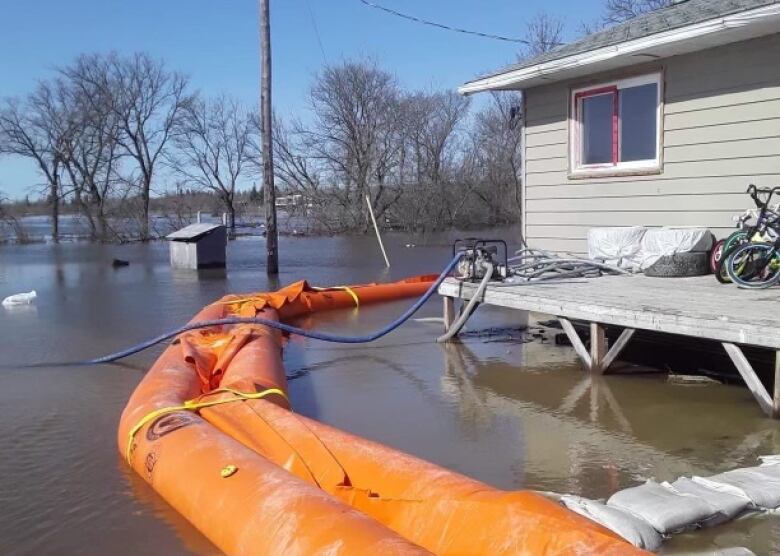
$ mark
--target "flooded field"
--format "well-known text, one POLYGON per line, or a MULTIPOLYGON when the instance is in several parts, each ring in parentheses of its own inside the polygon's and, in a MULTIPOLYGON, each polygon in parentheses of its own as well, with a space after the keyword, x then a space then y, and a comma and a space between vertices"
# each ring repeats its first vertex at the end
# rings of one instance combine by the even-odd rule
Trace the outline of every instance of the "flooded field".
MULTIPOLYGON (((0 554, 108 554, 125 555, 216 554, 220 553, 127 468, 117 452, 115 432, 120 412, 131 392, 160 349, 137 355, 120 364, 86 368, 19 368, 27 363, 85 358, 117 349, 186 321, 205 304, 227 293, 263 290, 304 277, 318 286, 391 279, 438 270, 449 260, 449 237, 413 238, 399 235, 386 238, 393 269, 385 271, 372 238, 282 238, 280 283, 269 284, 263 268, 264 242, 253 238, 230 243, 228 269, 196 272, 170 270, 166 243, 106 247, 75 242, 61 245, 0 246, 0 297, 36 288, 39 296, 36 304, 11 310, 0 307, 0 495, 0 554), (113 257, 129 260, 130 267, 113 269, 113 257)), ((708 474, 754 463, 757 455, 780 452, 780 427, 763 416, 746 388, 713 384, 692 386, 669 385, 662 374, 589 377, 580 370, 572 350, 518 331, 515 314, 485 307, 476 313, 462 344, 443 347, 434 343, 440 324, 416 321, 369 346, 337 346, 293 339, 285 353, 293 405, 298 412, 430 460, 505 489, 525 488, 602 497, 651 477, 666 481, 682 474, 708 474)), ((722 547, 745 546, 760 554, 780 553, 780 517, 747 518, 728 525, 676 537, 665 546, 665 554, 707 553, 722 547)), ((326 314, 307 320, 306 325, 332 331, 361 333, 387 323, 410 303, 398 303, 326 314)), ((440 316, 440 303, 432 300, 419 316, 440 316)))

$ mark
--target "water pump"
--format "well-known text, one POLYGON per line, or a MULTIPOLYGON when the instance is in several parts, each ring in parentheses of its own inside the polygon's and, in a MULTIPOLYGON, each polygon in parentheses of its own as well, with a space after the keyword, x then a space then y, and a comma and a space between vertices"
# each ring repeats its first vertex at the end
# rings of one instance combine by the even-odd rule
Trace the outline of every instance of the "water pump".
POLYGON ((502 240, 490 239, 482 239, 472 238, 457 239, 453 245, 453 255, 461 251, 463 255, 455 269, 455 274, 459 279, 472 282, 479 282, 484 278, 488 268, 487 262, 493 265, 492 279, 496 281, 502 281, 507 277, 508 261, 508 251, 506 242, 502 240))

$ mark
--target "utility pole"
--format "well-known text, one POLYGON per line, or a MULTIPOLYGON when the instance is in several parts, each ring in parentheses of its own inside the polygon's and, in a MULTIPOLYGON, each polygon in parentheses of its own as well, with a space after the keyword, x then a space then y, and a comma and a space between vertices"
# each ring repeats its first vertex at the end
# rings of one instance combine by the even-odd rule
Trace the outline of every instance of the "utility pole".
POLYGON ((262 154, 264 194, 265 213, 266 217, 267 275, 278 275, 278 239, 276 209, 276 194, 274 180, 272 129, 271 68, 270 19, 269 0, 259 0, 260 22, 261 78, 261 98, 262 154))

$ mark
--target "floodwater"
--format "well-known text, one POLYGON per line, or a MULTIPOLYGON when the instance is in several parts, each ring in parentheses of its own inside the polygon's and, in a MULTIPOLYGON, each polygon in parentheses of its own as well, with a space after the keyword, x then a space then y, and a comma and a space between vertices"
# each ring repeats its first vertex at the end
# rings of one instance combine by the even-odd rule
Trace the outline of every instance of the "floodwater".
MULTIPOLYGON (((578 367, 572 349, 533 339, 517 330, 517 314, 483 306, 473 319, 462 344, 445 347, 433 343, 441 325, 417 320, 371 346, 339 346, 294 339, 284 354, 296 411, 413 454, 506 489, 525 488, 602 497, 651 477, 666 481, 682 474, 709 474, 754 463, 757 455, 780 452, 778 423, 764 418, 747 390, 734 385, 679 386, 666 383, 662 375, 587 377, 578 367)), ((264 243, 256 238, 231 242, 227 271, 171 271, 165 243, 119 246, 83 244, 0 246, 0 297, 36 288, 39 296, 36 304, 0 312, 0 554, 105 554, 126 555, 218 554, 217 550, 126 468, 117 451, 115 433, 118 417, 129 395, 160 349, 132 357, 123 364, 84 368, 18 368, 27 363, 84 358, 108 352, 185 322, 203 305, 227 293, 269 289, 263 267, 264 243), (130 267, 114 269, 109 262, 115 257, 131 261, 130 267)), ((390 235, 387 240, 393 270, 385 271, 372 238, 281 238, 281 284, 305 277, 316 285, 334 285, 438 271, 449 258, 449 238, 441 236, 424 239, 390 235)), ((780 553, 780 516, 763 516, 676 537, 663 548, 667 554, 685 554, 743 545, 760 554, 780 553)), ((364 332, 392 320, 409 302, 322 314, 306 322, 310 326, 339 332, 364 332)), ((440 316, 440 303, 431 301, 418 316, 440 316)))

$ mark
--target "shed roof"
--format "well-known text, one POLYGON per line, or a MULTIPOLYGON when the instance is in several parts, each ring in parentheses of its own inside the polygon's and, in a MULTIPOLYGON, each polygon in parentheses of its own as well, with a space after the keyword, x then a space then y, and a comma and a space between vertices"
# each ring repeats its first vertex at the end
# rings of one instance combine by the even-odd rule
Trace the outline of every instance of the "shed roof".
POLYGON ((196 223, 187 226, 166 236, 166 239, 176 241, 195 241, 217 229, 223 227, 221 224, 207 223, 196 223))
MULTIPOLYGON (((484 83, 493 78, 536 68, 549 67, 556 61, 561 61, 624 44, 634 42, 705 23, 716 21, 745 12, 779 4, 780 0, 686 0, 674 3, 667 7, 644 14, 625 22, 592 34, 543 54, 505 67, 465 83, 461 88, 461 92, 477 92, 468 90, 470 85, 484 83)), ((713 32, 727 30, 728 24, 722 29, 712 28, 713 32)), ((547 74, 548 80, 553 80, 552 72, 548 70, 547 74)), ((484 87, 480 90, 496 89, 501 87, 484 87)), ((701 44, 705 47, 714 45, 710 42, 701 44)), ((696 37, 679 37, 684 40, 696 37)), ((662 56, 648 55, 656 58, 662 56)), ((776 25, 775 31, 780 30, 776 25)))

